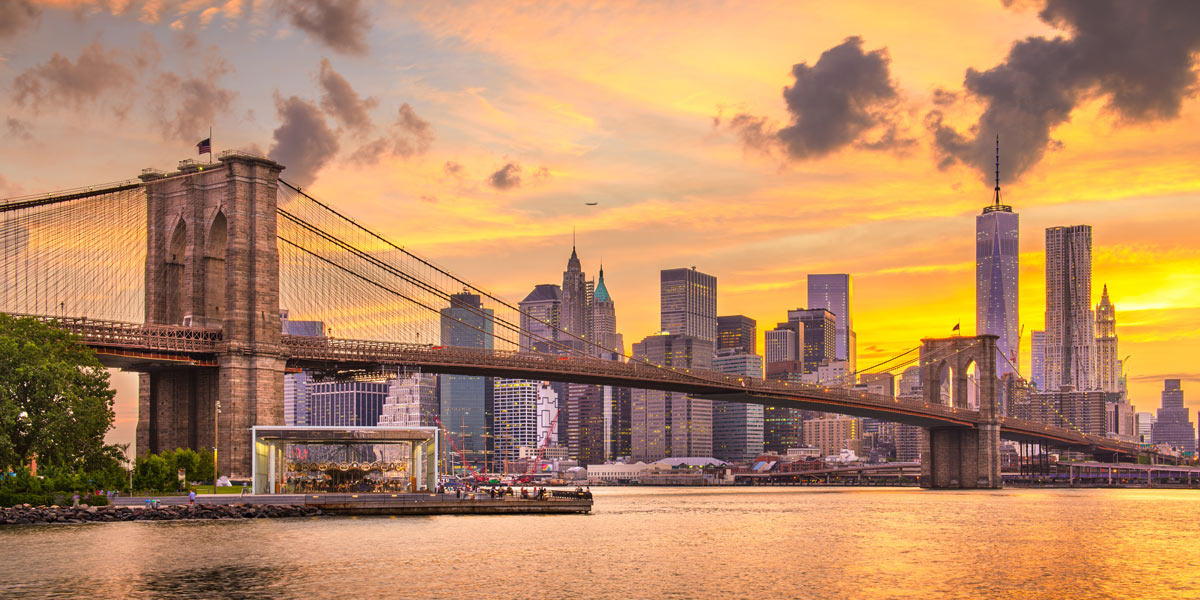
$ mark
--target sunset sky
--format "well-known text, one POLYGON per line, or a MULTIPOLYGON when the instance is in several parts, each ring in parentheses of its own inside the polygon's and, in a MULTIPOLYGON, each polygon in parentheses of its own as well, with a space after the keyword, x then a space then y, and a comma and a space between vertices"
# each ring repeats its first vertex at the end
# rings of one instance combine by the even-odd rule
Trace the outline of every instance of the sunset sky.
MULTIPOLYGON (((969 334, 974 324, 974 217, 991 199, 992 143, 999 134, 1004 200, 1020 213, 1022 361, 1028 371, 1028 331, 1043 328, 1045 227, 1086 223, 1093 227, 1095 301, 1106 283, 1117 312, 1121 356, 1129 355, 1130 397, 1139 410, 1157 409, 1163 377, 1183 377, 1187 405, 1200 409, 1200 205, 1200 119, 1195 63, 1200 46, 1200 3, 1016 2, 613 2, 546 6, 537 2, 376 2, 365 0, 0 0, 0 198, 130 178, 146 167, 170 169, 213 129, 214 149, 249 149, 282 162, 286 177, 395 240, 514 302, 539 283, 560 283, 576 227, 578 252, 590 277, 602 262, 626 345, 658 330, 658 270, 692 265, 718 278, 718 313, 751 315, 764 331, 806 303, 805 274, 847 272, 855 277, 854 313, 861 366, 916 345, 921 337, 945 336, 958 321, 969 334)), ((123 375, 116 440, 131 440, 136 402, 123 375)))

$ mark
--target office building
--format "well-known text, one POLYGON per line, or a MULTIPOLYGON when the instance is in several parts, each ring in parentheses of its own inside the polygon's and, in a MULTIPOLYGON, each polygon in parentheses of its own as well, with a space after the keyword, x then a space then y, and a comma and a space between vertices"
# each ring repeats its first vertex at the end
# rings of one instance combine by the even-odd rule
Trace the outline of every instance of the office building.
POLYGON ((1045 391, 1045 331, 1041 330, 1035 330, 1031 332, 1031 381, 1037 390, 1041 391, 1045 391))
POLYGON ((808 308, 813 309, 826 309, 834 315, 836 320, 836 341, 832 360, 846 361, 852 374, 857 370, 856 335, 853 326, 852 301, 852 279, 850 274, 809 274, 807 280, 808 308))
POLYGON ((307 372, 302 371, 298 373, 288 373, 284 375, 284 412, 285 426, 304 426, 309 425, 309 376, 307 372))
MULTIPOLYGON (((584 466, 603 463, 629 454, 629 413, 630 391, 626 388, 585 384, 567 384, 567 408, 568 426, 565 437, 570 456, 584 466)), ((623 337, 616 329, 615 303, 609 291, 601 267, 598 279, 589 287, 591 312, 592 354, 607 360, 620 361, 624 359, 623 337)))
POLYGON ((1015 372, 1019 363, 1019 215, 1013 211, 1011 206, 1002 203, 999 181, 999 141, 997 137, 996 160, 996 175, 993 201, 976 218, 976 334, 998 335, 997 346, 998 358, 996 364, 997 376, 1015 372))
POLYGON ((538 284, 519 304, 521 333, 519 339, 520 350, 547 353, 558 353, 558 348, 555 343, 559 337, 560 320, 562 304, 562 291, 558 285, 548 284, 538 284))
POLYGON ((580 261, 573 246, 571 255, 568 261, 567 269, 563 272, 563 279, 561 291, 561 307, 560 326, 570 339, 581 338, 586 339, 590 337, 587 325, 590 318, 588 314, 590 308, 586 278, 582 270, 580 261))
POLYGON ((1135 421, 1137 441, 1143 443, 1151 443, 1153 438, 1153 425, 1156 419, 1154 414, 1149 412, 1138 412, 1135 416, 1135 421))
POLYGON ((439 408, 439 399, 437 391, 437 375, 415 372, 404 372, 391 381, 378 422, 378 426, 408 427, 413 426, 436 426, 439 408))
POLYGON ((1032 392, 1023 397, 1016 398, 1012 407, 1013 416, 1017 418, 1073 430, 1092 435, 1105 436, 1107 432, 1106 396, 1102 391, 1078 391, 1066 387, 1058 391, 1032 392))
MULTIPOLYGON (((796 350, 803 362, 802 373, 814 373, 823 364, 828 364, 837 360, 836 355, 836 316, 827 309, 795 309, 788 311, 788 322, 778 324, 777 329, 791 329, 797 333, 797 340, 801 346, 796 350)), ((841 361, 848 367, 848 361, 841 361)), ((854 383, 848 381, 842 383, 854 383)))
POLYGON ((817 418, 806 420, 803 425, 804 438, 806 445, 818 449, 822 457, 835 455, 844 449, 849 449, 857 453, 862 449, 858 443, 862 436, 861 422, 858 418, 841 415, 827 415, 817 418))
POLYGON ((1161 407, 1157 412, 1157 417, 1152 426, 1152 443, 1157 444, 1165 444, 1183 451, 1195 451, 1197 440, 1195 427, 1189 419, 1188 409, 1184 405, 1184 397, 1180 379, 1164 379, 1164 389, 1161 396, 1161 407))
MULTIPOLYGON (((302 371, 298 373, 285 373, 284 378, 284 420, 286 426, 300 426, 309 425, 309 384, 312 377, 306 372, 302 371)), ((315 337, 325 337, 325 330, 323 321, 299 321, 289 320, 289 310, 280 310, 280 318, 283 335, 315 337)))
MULTIPOLYGON (((487 377, 443 374, 439 376, 440 419, 453 438, 454 444, 444 443, 440 445, 444 452, 452 452, 455 444, 459 449, 456 456, 445 455, 451 472, 468 471, 467 464, 476 469, 487 471, 493 466, 492 457, 493 448, 492 429, 493 391, 491 378, 487 377)), ((483 308, 480 295, 465 293, 451 295, 449 307, 441 310, 440 327, 441 344, 445 346, 486 349, 493 349, 494 315, 492 309, 483 308)))
POLYGON ((1118 338, 1116 328, 1115 310, 1109 298, 1106 284, 1103 288, 1101 300, 1096 307, 1096 340, 1095 344, 1096 352, 1096 377, 1095 388, 1107 392, 1118 394, 1122 391, 1120 383, 1121 378, 1118 354, 1118 338))
POLYGON ((697 271, 694 267, 662 270, 660 274, 661 326, 661 333, 690 336, 715 343, 717 335, 717 282, 716 277, 697 271))
MULTIPOLYGON (((631 392, 631 451, 633 459, 648 462, 670 457, 712 457, 712 401, 693 398, 684 393, 636 389, 631 392)), ((647 337, 633 347, 634 358, 666 367, 712 369, 714 342, 710 339, 701 339, 690 335, 660 334, 647 337)), ((712 329, 715 336, 715 315, 712 329)))
POLYGON ((308 382, 309 393, 308 426, 376 427, 389 391, 390 382, 332 381, 308 382))
POLYGON ((717 316, 717 327, 718 331, 717 350, 737 349, 746 354, 752 355, 757 354, 756 341, 756 321, 743 315, 717 316))
POLYGON ((548 446, 557 446, 558 441, 556 428, 552 431, 551 426, 558 412, 558 396, 548 382, 519 379, 495 378, 494 383, 494 424, 495 456, 498 469, 505 472, 511 471, 510 463, 514 463, 520 459, 520 448, 534 449, 533 454, 544 444, 548 446))
MULTIPOLYGON (((763 452, 764 407, 760 405, 734 402, 713 401, 713 457, 729 462, 748 462, 763 452)), ((739 344, 734 347, 719 349, 713 360, 713 370, 756 380, 762 380, 764 371, 762 357, 744 352, 739 344)))
POLYGON ((594 349, 597 356, 610 360, 623 360, 624 354, 623 336, 617 332, 615 308, 615 304, 605 282, 603 266, 599 271, 599 276, 593 288, 591 307, 592 316, 591 321, 593 341, 598 347, 594 349))
POLYGON ((1092 233, 1090 225, 1046 228, 1045 383, 1044 391, 1055 391, 1064 386, 1071 386, 1077 390, 1094 390, 1095 344, 1095 321, 1091 307, 1092 233))

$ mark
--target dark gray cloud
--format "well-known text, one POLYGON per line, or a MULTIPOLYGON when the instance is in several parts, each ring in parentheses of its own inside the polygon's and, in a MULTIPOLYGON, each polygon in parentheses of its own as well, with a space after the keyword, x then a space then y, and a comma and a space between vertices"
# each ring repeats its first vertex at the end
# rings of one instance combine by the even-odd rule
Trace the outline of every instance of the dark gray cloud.
POLYGON ((397 118, 387 129, 386 135, 366 143, 353 154, 352 160, 367 164, 376 164, 385 154, 405 158, 421 155, 428 151, 434 138, 434 132, 429 122, 418 117, 410 105, 406 103, 399 108, 397 118))
POLYGON ((294 96, 285 99, 276 95, 276 108, 281 124, 274 132, 272 144, 268 156, 287 168, 286 179, 300 185, 307 185, 316 179, 318 171, 333 158, 339 148, 337 137, 327 124, 321 111, 315 104, 294 96))
POLYGON ((0 41, 14 36, 36 23, 41 14, 41 9, 33 4, 30 0, 0 0, 0 41))
POLYGON ((219 79, 232 72, 232 68, 224 60, 216 59, 209 64, 201 76, 181 77, 173 73, 162 73, 152 85, 151 110, 157 115, 164 138, 191 143, 206 137, 207 128, 211 126, 217 118, 229 112, 237 95, 234 91, 221 87, 219 79))
POLYGON ((497 189, 504 190, 519 187, 521 183, 521 173, 522 169, 521 165, 515 162, 509 162, 488 177, 488 183, 497 189))
MULTIPOLYGON (((747 148, 769 153, 779 148, 792 160, 818 158, 852 145, 869 150, 900 150, 916 145, 916 140, 904 137, 897 122, 899 95, 890 77, 890 59, 885 47, 865 53, 862 39, 855 36, 823 52, 815 64, 799 63, 792 67, 793 85, 784 88, 783 95, 790 117, 789 124, 780 127, 766 118, 744 113, 737 114, 725 122, 727 127, 738 135, 747 148)), ((719 113, 714 119, 714 126, 720 127, 724 121, 719 113)))
POLYGON ((823 156, 859 140, 861 136, 878 125, 887 124, 898 95, 889 75, 890 60, 885 48, 864 52, 862 39, 855 36, 824 52, 815 64, 800 63, 793 66, 792 73, 795 83, 783 92, 792 124, 779 130, 777 135, 792 158, 803 159, 823 156))
POLYGON ((328 59, 322 58, 318 80, 323 91, 321 106, 323 110, 347 128, 361 132, 371 128, 371 118, 368 112, 380 104, 378 100, 370 97, 361 98, 346 79, 334 70, 328 59))
POLYGON ((96 42, 84 48, 75 63, 68 58, 56 53, 44 64, 31 67, 20 74, 13 81, 13 96, 16 104, 23 107, 28 106, 36 111, 52 107, 65 107, 81 110, 97 103, 106 96, 126 96, 113 101, 114 110, 122 117, 133 103, 129 98, 136 79, 132 71, 120 61, 117 51, 104 48, 100 43, 96 42))
POLYGON ((294 26, 312 35, 322 43, 340 53, 351 55, 363 55, 367 53, 366 37, 370 29, 370 16, 360 0, 279 0, 277 5, 294 26))
POLYGON ((1104 98, 1108 110, 1123 124, 1177 118, 1183 100, 1195 94, 1197 78, 1195 70, 1196 53, 1200 50, 1200 3, 1165 0, 1122 1, 1118 0, 1049 0, 1038 15, 1044 22, 1068 33, 1071 37, 1029 37, 1013 44, 1004 62, 983 72, 968 68, 963 85, 968 93, 985 104, 983 113, 969 130, 963 133, 945 124, 939 111, 932 111, 925 121, 934 136, 934 147, 944 167, 957 162, 976 169, 986 181, 993 169, 995 135, 1001 136, 1001 164, 1006 177, 1016 178, 1041 160, 1047 150, 1060 145, 1051 138, 1052 129, 1068 120, 1073 109, 1088 98, 1104 98))
POLYGON ((32 135, 30 131, 28 123, 9 116, 6 120, 6 127, 9 137, 26 141, 32 140, 32 135))

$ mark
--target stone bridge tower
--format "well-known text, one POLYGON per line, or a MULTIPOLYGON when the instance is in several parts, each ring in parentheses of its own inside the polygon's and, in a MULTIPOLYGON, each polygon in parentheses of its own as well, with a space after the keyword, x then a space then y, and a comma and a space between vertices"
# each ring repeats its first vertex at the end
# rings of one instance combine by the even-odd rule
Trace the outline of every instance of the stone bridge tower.
POLYGON ((283 167, 268 159, 237 153, 225 153, 216 164, 181 163, 180 173, 164 174, 157 172, 143 174, 147 199, 147 249, 145 275, 145 322, 219 329, 223 332, 214 367, 183 366, 152 369, 141 374, 137 444, 139 454, 177 448, 212 447, 217 433, 219 469, 224 476, 249 477, 251 467, 250 426, 283 424, 283 358, 279 306, 279 261, 276 238, 277 178, 283 167), (221 401, 221 415, 216 415, 216 402, 221 401))
POLYGON ((920 356, 922 391, 927 404, 947 404, 963 410, 978 410, 979 422, 975 428, 957 427, 930 428, 924 432, 921 451, 922 487, 942 489, 949 488, 1002 488, 999 445, 1001 415, 999 409, 996 364, 998 335, 923 339, 920 356), (949 398, 943 398, 943 380, 948 383, 949 398), (968 402, 973 394, 976 400, 977 407, 968 402), (970 373, 972 365, 976 370, 973 378, 970 373))

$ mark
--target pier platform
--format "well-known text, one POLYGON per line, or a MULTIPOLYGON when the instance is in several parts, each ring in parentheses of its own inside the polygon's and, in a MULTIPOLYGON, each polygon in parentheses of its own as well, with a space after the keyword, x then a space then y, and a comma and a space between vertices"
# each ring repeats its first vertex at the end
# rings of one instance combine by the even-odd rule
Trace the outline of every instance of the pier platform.
MULTIPOLYGON (((456 498, 454 494, 402 493, 324 493, 320 494, 263 494, 259 495, 197 494, 196 504, 267 506, 312 506, 320 509, 322 514, 349 515, 421 516, 455 514, 585 514, 591 511, 594 501, 590 498, 553 497, 543 500, 513 498, 493 499, 484 494, 477 494, 475 498, 456 498)), ((118 497, 114 502, 115 506, 144 507, 147 500, 158 500, 160 506, 186 505, 189 501, 187 496, 163 496, 118 497)))

